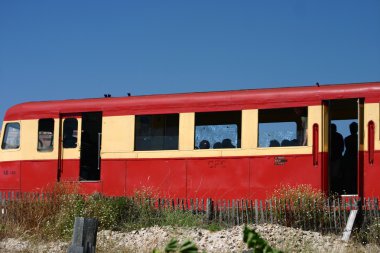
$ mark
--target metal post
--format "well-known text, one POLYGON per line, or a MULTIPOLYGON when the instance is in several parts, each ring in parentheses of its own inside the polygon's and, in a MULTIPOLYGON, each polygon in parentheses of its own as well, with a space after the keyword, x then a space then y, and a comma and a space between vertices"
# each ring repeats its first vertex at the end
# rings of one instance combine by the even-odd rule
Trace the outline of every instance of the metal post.
POLYGON ((98 221, 92 218, 88 218, 76 217, 75 220, 72 240, 72 244, 69 247, 67 253, 95 253, 96 247, 96 241, 98 225, 98 221))

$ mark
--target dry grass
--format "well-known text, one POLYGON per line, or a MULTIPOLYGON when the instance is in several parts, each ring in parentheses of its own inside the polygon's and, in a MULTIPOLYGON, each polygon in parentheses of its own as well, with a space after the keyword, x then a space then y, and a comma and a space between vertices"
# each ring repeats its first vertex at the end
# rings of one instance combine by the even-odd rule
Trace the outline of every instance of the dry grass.
POLYGON ((0 224, 0 238, 17 238, 22 237, 30 239, 43 240, 69 239, 72 235, 73 224, 75 217, 89 217, 96 218, 99 222, 99 229, 122 230, 127 231, 156 225, 189 226, 202 226, 202 218, 191 213, 172 209, 159 210, 153 206, 147 198, 153 197, 150 193, 146 191, 138 192, 134 197, 105 197, 99 194, 95 194, 90 196, 84 196, 77 194, 77 188, 75 184, 67 184, 61 183, 45 189, 43 195, 29 194, 25 194, 11 201, 7 201, 7 210, 6 217, 0 224))
POLYGON ((7 202, 6 211, 6 217, 1 224, 0 229, 0 238, 9 237, 15 237, 26 236, 31 238, 36 237, 48 239, 48 234, 46 230, 49 226, 51 224, 55 223, 57 216, 65 205, 66 205, 68 196, 75 191, 76 186, 71 184, 55 184, 57 185, 47 187, 42 194, 25 193, 12 200, 7 202))

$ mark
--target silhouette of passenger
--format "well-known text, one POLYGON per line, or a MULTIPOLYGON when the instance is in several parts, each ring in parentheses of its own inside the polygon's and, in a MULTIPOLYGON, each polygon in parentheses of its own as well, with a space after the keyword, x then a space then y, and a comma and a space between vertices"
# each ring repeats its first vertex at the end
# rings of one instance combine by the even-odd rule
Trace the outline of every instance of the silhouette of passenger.
POLYGON ((222 147, 225 148, 235 148, 235 147, 232 143, 231 139, 224 139, 222 142, 222 147))
POLYGON ((344 144, 343 137, 338 131, 337 133, 337 128, 336 124, 331 124, 330 127, 331 132, 330 143, 330 163, 331 167, 330 178, 330 189, 332 193, 341 193, 343 174, 341 169, 341 165, 342 155, 344 148, 344 144))
POLYGON ((334 160, 340 159, 342 156, 342 155, 344 148, 344 144, 343 137, 338 131, 337 133, 337 128, 336 124, 331 124, 331 159, 334 160))
POLYGON ((344 140, 345 145, 346 149, 344 155, 344 178, 345 190, 347 194, 355 194, 357 190, 357 167, 358 145, 358 125, 356 122, 352 122, 349 127, 351 135, 347 136, 344 140))
POLYGON ((352 122, 349 127, 351 135, 347 136, 344 141, 345 142, 345 146, 346 148, 344 156, 347 157, 357 157, 358 145, 358 134, 357 136, 358 129, 358 125, 356 122, 352 122))
POLYGON ((284 139, 283 141, 282 139, 281 146, 283 147, 287 146, 291 146, 291 144, 292 144, 290 140, 286 139, 284 139))
POLYGON ((210 144, 209 141, 205 140, 202 140, 199 145, 199 149, 209 149, 210 148, 210 144))
POLYGON ((291 146, 299 146, 299 143, 297 139, 294 139, 290 141, 291 143, 290 147, 291 146))
POLYGON ((279 141, 278 141, 275 139, 274 139, 270 141, 269 146, 270 147, 280 147, 280 145, 279 141))
POLYGON ((213 149, 218 149, 223 147, 221 142, 216 142, 215 144, 214 142, 213 149))

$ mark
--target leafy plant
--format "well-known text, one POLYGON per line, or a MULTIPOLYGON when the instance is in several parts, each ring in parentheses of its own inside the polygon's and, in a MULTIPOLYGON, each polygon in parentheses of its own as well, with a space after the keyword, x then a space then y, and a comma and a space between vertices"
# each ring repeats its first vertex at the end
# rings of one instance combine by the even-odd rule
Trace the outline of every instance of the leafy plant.
POLYGON ((165 250, 166 253, 171 252, 175 252, 177 250, 178 246, 178 239, 177 241, 174 237, 172 240, 171 238, 171 241, 166 245, 165 250))
POLYGON ((253 250, 251 251, 254 253, 279 253, 282 252, 278 250, 273 248, 262 238, 260 236, 254 229, 250 229, 246 226, 245 226, 243 234, 243 241, 247 244, 248 248, 253 250))
MULTIPOLYGON (((198 249, 196 245, 192 242, 190 240, 186 240, 183 244, 179 245, 178 244, 178 240, 174 238, 170 240, 170 242, 166 245, 165 249, 165 253, 198 253, 198 249)), ((160 251, 154 248, 153 253, 160 253, 160 251)))

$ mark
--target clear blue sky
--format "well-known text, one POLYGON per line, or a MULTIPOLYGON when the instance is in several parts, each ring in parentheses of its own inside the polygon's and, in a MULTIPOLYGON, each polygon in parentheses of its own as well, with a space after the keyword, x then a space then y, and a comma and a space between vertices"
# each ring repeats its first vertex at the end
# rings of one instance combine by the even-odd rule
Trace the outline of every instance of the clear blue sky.
POLYGON ((108 92, 115 96, 123 96, 130 92, 134 95, 289 86, 312 85, 317 81, 322 84, 380 81, 380 0, 349 0, 333 1, 329 0, 227 1, 179 1, 125 1, 76 1, 24 1, 2 0, 0 4, 0 85, 1 89, 0 114, 1 119, 7 108, 20 102, 42 100, 99 97, 108 92))

